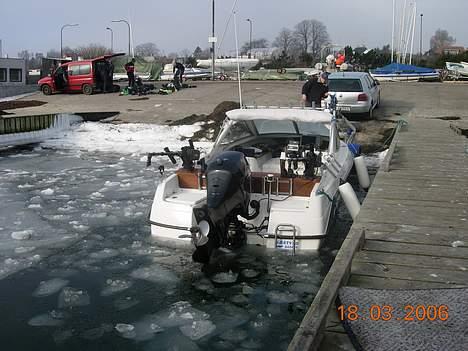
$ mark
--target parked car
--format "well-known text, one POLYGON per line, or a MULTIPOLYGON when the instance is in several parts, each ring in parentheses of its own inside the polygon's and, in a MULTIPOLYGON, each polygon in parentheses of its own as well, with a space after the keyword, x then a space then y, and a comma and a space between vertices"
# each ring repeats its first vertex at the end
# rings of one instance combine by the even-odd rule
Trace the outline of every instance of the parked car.
POLYGON ((328 81, 329 92, 335 93, 338 101, 338 107, 343 113, 350 114, 366 114, 370 120, 373 118, 373 110, 379 106, 381 97, 380 87, 379 83, 370 76, 370 74, 363 72, 337 72, 329 75, 329 83, 328 81))
POLYGON ((100 70, 104 70, 104 66, 105 61, 114 57, 125 55, 122 53, 121 54, 105 55, 90 60, 76 61, 72 61, 63 63, 53 71, 50 75, 39 80, 38 85, 41 91, 46 95, 50 95, 57 92, 81 92, 87 95, 90 95, 99 90, 103 90, 104 86, 112 87, 112 91, 117 91, 121 88, 117 85, 113 86, 112 77, 108 77, 100 70), (104 82, 103 79, 110 79, 110 81, 104 82))

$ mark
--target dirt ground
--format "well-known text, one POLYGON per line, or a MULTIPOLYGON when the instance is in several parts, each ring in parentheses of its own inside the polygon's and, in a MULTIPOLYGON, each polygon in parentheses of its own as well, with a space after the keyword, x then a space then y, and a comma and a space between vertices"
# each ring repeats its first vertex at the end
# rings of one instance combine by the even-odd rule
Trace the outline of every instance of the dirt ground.
MULTIPOLYGON (((204 81, 192 83, 198 87, 179 91, 171 95, 123 96, 116 94, 98 94, 90 96, 79 94, 61 94, 45 96, 40 93, 25 99, 15 101, 7 113, 15 115, 25 115, 59 113, 102 112, 118 112, 117 123, 191 124, 196 122, 209 121, 195 137, 215 136, 226 111, 237 107, 239 99, 237 82, 227 81, 204 81), (27 107, 20 104, 26 100, 34 100, 36 105, 27 107)), ((411 117, 454 118, 468 119, 467 84, 433 83, 383 83, 381 87, 381 107, 374 112, 375 119, 370 121, 351 116, 358 129, 357 142, 362 144, 365 152, 379 151, 383 147, 383 143, 388 140, 397 121, 411 117)), ((303 82, 283 81, 249 81, 242 83, 242 101, 244 105, 263 106, 300 106, 300 92, 303 82)), ((155 87, 159 88, 160 82, 155 87)))

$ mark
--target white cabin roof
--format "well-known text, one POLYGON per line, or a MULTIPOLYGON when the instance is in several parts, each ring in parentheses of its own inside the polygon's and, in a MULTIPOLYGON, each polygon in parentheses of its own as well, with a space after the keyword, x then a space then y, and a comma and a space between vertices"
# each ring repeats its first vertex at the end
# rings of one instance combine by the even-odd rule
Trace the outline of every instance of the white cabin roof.
POLYGON ((307 122, 316 123, 331 123, 332 115, 328 112, 320 110, 306 109, 282 108, 267 108, 261 109, 237 109, 226 112, 227 117, 231 120, 236 121, 268 120, 283 121, 307 122))

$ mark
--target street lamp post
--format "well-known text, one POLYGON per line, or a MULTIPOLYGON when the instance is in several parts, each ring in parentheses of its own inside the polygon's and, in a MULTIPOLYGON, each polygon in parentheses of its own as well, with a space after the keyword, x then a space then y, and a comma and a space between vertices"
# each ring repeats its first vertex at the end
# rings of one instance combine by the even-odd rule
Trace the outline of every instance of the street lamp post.
POLYGON ((131 55, 131 30, 129 22, 123 19, 119 19, 121 20, 112 20, 113 23, 118 23, 123 22, 127 24, 128 28, 128 52, 129 58, 131 55))
POLYGON ((63 57, 63 32, 64 28, 69 27, 75 27, 79 25, 80 24, 66 24, 61 27, 61 32, 60 49, 60 55, 62 59, 63 57))
POLYGON ((109 30, 111 34, 111 53, 113 53, 113 31, 110 27, 106 27, 106 30, 109 30))
POLYGON ((423 52, 422 52, 423 34, 423 15, 421 12, 420 17, 420 49, 420 63, 422 60, 423 52))
POLYGON ((249 21, 250 27, 250 29, 249 44, 250 42, 249 47, 249 53, 248 57, 251 58, 252 50, 252 21, 251 19, 247 19, 248 23, 249 21))

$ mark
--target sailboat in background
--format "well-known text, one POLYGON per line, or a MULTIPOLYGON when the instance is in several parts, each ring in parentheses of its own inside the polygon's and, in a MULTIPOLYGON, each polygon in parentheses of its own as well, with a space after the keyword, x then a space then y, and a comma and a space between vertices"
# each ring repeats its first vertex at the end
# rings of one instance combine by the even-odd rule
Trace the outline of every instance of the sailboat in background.
POLYGON ((412 65, 415 33, 417 13, 417 6, 416 2, 408 4, 408 0, 404 0, 402 11, 400 18, 400 24, 399 39, 395 48, 396 0, 393 0, 392 33, 392 46, 391 63, 387 66, 375 69, 370 71, 371 76, 378 81, 427 81, 440 80, 440 74, 437 70, 430 68, 420 67, 412 65), (393 61, 396 55, 396 62, 393 61))

